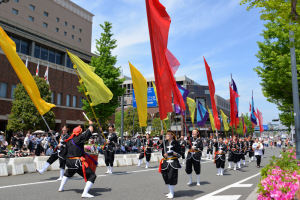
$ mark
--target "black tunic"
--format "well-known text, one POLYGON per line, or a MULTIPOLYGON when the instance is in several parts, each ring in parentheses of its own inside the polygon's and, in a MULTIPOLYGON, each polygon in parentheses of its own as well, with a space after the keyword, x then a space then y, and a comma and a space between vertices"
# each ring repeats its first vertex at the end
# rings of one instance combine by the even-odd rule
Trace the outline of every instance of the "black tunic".
POLYGON ((106 138, 109 142, 108 144, 107 142, 104 148, 105 152, 106 151, 114 152, 117 142, 118 138, 116 134, 117 133, 110 133, 106 136, 108 137, 106 138))
POLYGON ((217 161, 219 159, 223 161, 225 161, 226 158, 225 155, 227 151, 227 146, 223 143, 218 143, 220 142, 214 144, 216 155, 215 160, 217 161))
POLYGON ((187 147, 189 150, 188 154, 186 159, 188 159, 186 160, 192 159, 196 161, 200 162, 202 155, 203 147, 203 143, 201 139, 199 138, 194 138, 192 136, 188 142, 187 147), (192 150, 192 147, 194 147, 194 150, 192 150), (193 151, 195 152, 192 152, 193 151))
MULTIPOLYGON (((174 159, 164 160, 161 167, 162 172, 163 170, 167 170, 170 167, 177 169, 181 168, 181 166, 178 159, 180 156, 180 152, 181 152, 179 143, 175 140, 172 140, 170 144, 168 140, 165 140, 165 146, 167 155, 168 153, 168 158, 172 158, 174 159)), ((162 152, 162 156, 164 157, 165 152, 163 144, 161 144, 162 152)))

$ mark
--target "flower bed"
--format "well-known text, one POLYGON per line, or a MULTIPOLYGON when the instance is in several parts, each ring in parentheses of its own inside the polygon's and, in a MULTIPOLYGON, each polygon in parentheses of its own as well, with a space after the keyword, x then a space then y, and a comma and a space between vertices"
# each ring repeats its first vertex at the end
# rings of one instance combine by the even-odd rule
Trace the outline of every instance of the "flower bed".
POLYGON ((300 180, 300 166, 299 161, 296 160, 296 154, 295 149, 291 148, 286 151, 281 153, 280 159, 273 157, 269 164, 261 170, 261 174, 262 178, 258 186, 258 200, 270 200, 268 199, 277 200, 291 200, 295 199, 295 196, 298 190, 299 192, 300 180))

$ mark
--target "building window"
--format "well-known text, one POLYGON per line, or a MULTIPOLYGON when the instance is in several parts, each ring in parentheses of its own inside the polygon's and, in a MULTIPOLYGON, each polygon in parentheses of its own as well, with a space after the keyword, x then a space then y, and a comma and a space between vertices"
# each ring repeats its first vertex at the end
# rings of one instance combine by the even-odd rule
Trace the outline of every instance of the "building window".
POLYGON ((77 103, 77 97, 75 96, 73 96, 72 105, 74 107, 76 107, 77 103))
POLYGON ((45 11, 44 12, 44 16, 47 17, 48 17, 49 13, 45 11))
POLYGON ((53 50, 49 50, 49 62, 55 63, 55 52, 53 50))
POLYGON ((36 45, 35 46, 34 53, 34 57, 39 58, 40 58, 40 46, 36 45))
POLYGON ((15 3, 19 3, 19 0, 14 0, 15 3))
POLYGON ((30 16, 28 18, 29 21, 34 22, 34 17, 30 16))
POLYGON ((56 28, 56 32, 59 32, 59 28, 56 28))
POLYGON ((61 19, 57 17, 56 20, 56 22, 59 22, 60 20, 61 19))
POLYGON ((210 95, 209 90, 206 90, 204 91, 206 95, 209 95, 209 93, 210 95))
POLYGON ((35 6, 31 4, 30 3, 29 8, 30 10, 34 11, 35 10, 35 6))
POLYGON ((44 22, 43 23, 43 27, 46 28, 48 27, 48 24, 44 22))
POLYGON ((72 35, 72 39, 74 40, 74 35, 72 35))
POLYGON ((56 52, 55 54, 56 60, 55 58, 55 63, 61 65, 62 63, 62 53, 56 52))
POLYGON ((73 68, 73 66, 71 61, 68 55, 67 59, 67 63, 66 67, 71 68, 73 68))
POLYGON ((51 103, 55 104, 54 103, 55 93, 53 92, 51 92, 51 103))
POLYGON ((1 82, 0 85, 0 97, 5 98, 7 97, 7 83, 5 83, 1 82))
POLYGON ((57 100, 56 104, 59 105, 61 105, 61 100, 62 94, 61 93, 57 93, 57 100))
POLYGON ((82 31, 81 27, 79 30, 80 34, 82 31))
POLYGON ((64 36, 67 36, 67 32, 64 32, 64 36))
POLYGON ((66 106, 69 107, 70 105, 70 95, 66 95, 66 106))
POLYGON ((16 87, 16 85, 11 85, 11 99, 14 99, 14 91, 16 87))
POLYGON ((43 47, 41 47, 41 57, 40 58, 44 60, 48 60, 48 49, 47 49, 43 47))
POLYGON ((81 42, 81 38, 78 38, 78 41, 81 42))
POLYGON ((21 40, 21 47, 20 52, 24 54, 29 55, 29 42, 27 41, 21 40))
POLYGON ((68 24, 68 22, 66 20, 65 23, 64 23, 66 27, 68 24))
POLYGON ((75 25, 72 25, 72 29, 74 30, 75 29, 75 25))
POLYGON ((18 15, 18 10, 13 8, 12 7, 12 12, 14 15, 18 15))
POLYGON ((82 103, 83 97, 79 97, 79 105, 77 106, 82 107, 83 105, 83 101, 82 103))

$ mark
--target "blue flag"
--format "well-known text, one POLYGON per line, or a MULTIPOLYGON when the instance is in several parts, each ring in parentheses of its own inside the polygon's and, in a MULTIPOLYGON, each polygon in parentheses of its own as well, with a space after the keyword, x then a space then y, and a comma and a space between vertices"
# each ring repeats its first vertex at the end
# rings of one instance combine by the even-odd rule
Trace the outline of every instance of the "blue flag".
POLYGON ((207 110, 205 108, 200 102, 199 100, 197 103, 197 125, 200 126, 204 126, 209 116, 209 114, 207 110))
POLYGON ((257 119, 255 113, 254 102, 253 95, 252 93, 252 98, 251 113, 251 122, 256 125, 257 125, 257 119))
MULTIPOLYGON (((177 86, 182 96, 185 103, 186 103, 187 97, 189 93, 189 90, 185 89, 185 88, 178 84, 177 85, 177 86)), ((181 109, 179 105, 174 104, 174 107, 175 113, 180 114, 184 114, 184 113, 181 109)))

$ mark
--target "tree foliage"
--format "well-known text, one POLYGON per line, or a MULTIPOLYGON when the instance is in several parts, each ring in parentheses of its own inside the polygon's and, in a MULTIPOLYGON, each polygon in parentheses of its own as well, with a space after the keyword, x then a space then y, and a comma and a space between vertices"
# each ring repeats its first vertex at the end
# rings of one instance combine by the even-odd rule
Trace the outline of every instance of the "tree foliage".
MULTIPOLYGON (((258 8, 260 9, 261 17, 266 23, 264 24, 265 28, 262 33, 264 41, 258 43, 259 50, 256 56, 257 56, 258 60, 262 65, 258 66, 254 69, 261 79, 261 82, 263 93, 269 102, 275 103, 281 112, 279 116, 284 125, 289 126, 293 120, 290 113, 293 107, 292 88, 291 60, 290 49, 291 46, 289 36, 290 38, 289 31, 293 31, 294 33, 297 66, 298 74, 300 69, 300 28, 299 24, 292 22, 291 7, 291 1, 281 0, 242 0, 240 4, 246 4, 248 5, 247 9, 258 8)), ((300 10, 300 5, 298 2, 297 7, 298 14, 300 10)), ((300 83, 298 77, 298 84, 300 83)))
MULTIPOLYGON (((120 68, 116 68, 115 65, 117 61, 117 57, 112 55, 112 50, 117 47, 117 40, 113 39, 113 35, 111 31, 112 24, 108 22, 104 22, 104 25, 100 24, 100 26, 103 30, 100 39, 96 39, 96 53, 95 51, 96 56, 93 56, 91 60, 91 66, 95 67, 95 72, 98 76, 102 78, 106 86, 110 89, 113 94, 113 98, 109 103, 101 104, 93 107, 95 111, 97 117, 102 125, 108 122, 109 118, 114 114, 116 109, 119 105, 119 97, 124 94, 124 90, 121 85, 125 79, 120 79, 120 68)), ((88 116, 94 119, 94 115, 93 114, 90 106, 86 100, 83 100, 83 109, 87 112, 88 116)), ((79 92, 83 92, 83 84, 79 88, 79 92)))
MULTIPOLYGON (((36 108, 33 103, 24 87, 20 82, 16 87, 13 94, 14 98, 12 105, 11 113, 8 118, 7 130, 17 132, 17 131, 36 130, 47 130, 47 128, 41 117, 41 116, 36 108)), ((47 102, 51 102, 51 92, 48 85, 44 79, 36 76, 34 78, 40 92, 42 98, 47 102)), ((50 111, 44 115, 44 117, 52 130, 55 126, 55 117, 54 112, 50 111)))
MULTIPOLYGON (((138 116, 137 109, 131 106, 125 111, 124 112, 124 132, 128 132, 128 135, 137 134, 135 133, 141 132, 141 129, 139 125, 139 121, 138 116), (134 124, 133 122, 134 120, 134 124)), ((117 131, 120 132, 121 128, 121 111, 117 111, 115 115, 115 123, 117 131)))

